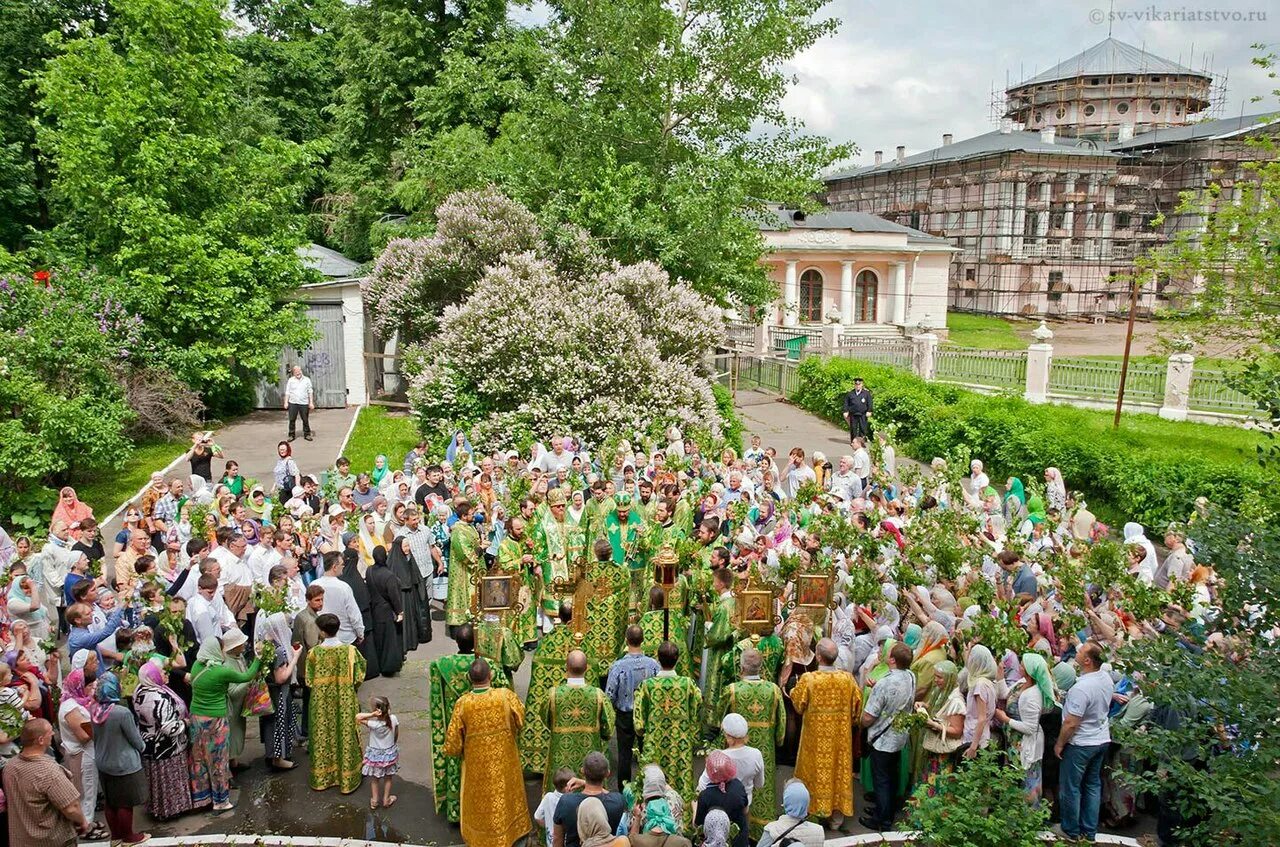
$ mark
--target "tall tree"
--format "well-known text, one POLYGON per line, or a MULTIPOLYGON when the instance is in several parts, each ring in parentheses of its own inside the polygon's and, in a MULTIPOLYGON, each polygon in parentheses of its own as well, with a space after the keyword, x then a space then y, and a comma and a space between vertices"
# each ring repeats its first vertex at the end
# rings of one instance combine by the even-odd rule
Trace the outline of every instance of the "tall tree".
MULTIPOLYGON (((603 240, 614 257, 626 262, 652 258, 718 301, 750 305, 771 301, 777 294, 758 262, 763 245, 750 215, 771 201, 809 205, 820 170, 850 151, 808 134, 780 108, 789 83, 784 63, 834 29, 835 21, 818 17, 827 0, 648 0, 620 4, 599 0, 555 0, 550 22, 539 35, 545 52, 531 87, 512 95, 519 74, 484 74, 473 82, 491 88, 518 107, 501 117, 495 138, 485 143, 482 134, 427 126, 406 147, 406 173, 398 197, 435 197, 442 189, 422 185, 450 174, 463 183, 491 180, 529 207, 583 226, 603 240)), ((470 68, 464 63, 447 63, 434 88, 460 89, 470 68)))
POLYGON ((165 346, 161 358, 186 382, 209 393, 215 404, 246 387, 253 376, 275 373, 280 346, 305 344, 310 331, 298 308, 285 301, 308 277, 295 251, 304 239, 299 198, 315 164, 308 148, 270 138, 253 145, 236 136, 239 103, 233 86, 241 65, 230 50, 221 5, 211 0, 117 0, 105 33, 63 42, 36 81, 41 98, 37 140, 56 166, 51 207, 57 223, 49 241, 55 248, 123 281, 119 294, 127 307, 157 329, 165 346))
POLYGON ((434 81, 451 34, 470 20, 503 21, 506 13, 506 0, 466 0, 447 3, 443 0, 363 0, 350 7, 337 53, 341 78, 334 115, 334 164, 330 176, 330 192, 323 209, 333 241, 352 257, 370 258, 382 237, 369 232, 380 219, 399 212, 390 194, 401 167, 392 154, 414 126, 412 104, 416 90, 434 81))

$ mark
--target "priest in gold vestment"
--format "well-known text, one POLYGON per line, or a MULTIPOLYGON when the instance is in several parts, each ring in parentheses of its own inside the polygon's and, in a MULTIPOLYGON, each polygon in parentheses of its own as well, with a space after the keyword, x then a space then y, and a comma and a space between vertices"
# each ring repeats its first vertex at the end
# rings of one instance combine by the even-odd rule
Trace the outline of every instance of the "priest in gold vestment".
POLYGON ((487 662, 477 658, 469 672, 472 690, 457 700, 447 731, 444 750, 445 756, 462 757, 460 826, 463 840, 470 847, 508 847, 529 832, 531 826, 515 740, 524 718, 524 706, 511 690, 490 688, 491 672, 487 662))
POLYGON ((810 817, 827 819, 836 828, 854 811, 853 788, 853 733, 858 724, 861 707, 861 693, 852 675, 834 666, 838 653, 837 645, 831 639, 823 639, 817 644, 818 670, 803 674, 790 694, 793 706, 803 720, 794 776, 805 784, 810 793, 810 817))

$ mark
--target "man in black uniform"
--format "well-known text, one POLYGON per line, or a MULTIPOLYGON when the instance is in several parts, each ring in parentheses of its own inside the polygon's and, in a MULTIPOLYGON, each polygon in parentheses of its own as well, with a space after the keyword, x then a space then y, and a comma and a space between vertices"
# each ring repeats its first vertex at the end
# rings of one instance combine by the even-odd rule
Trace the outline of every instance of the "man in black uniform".
POLYGON ((870 432, 868 423, 871 417, 872 407, 872 393, 863 387, 863 379, 855 377, 853 390, 847 393, 844 398, 843 415, 849 426, 850 440, 860 436, 865 438, 869 436, 870 432))

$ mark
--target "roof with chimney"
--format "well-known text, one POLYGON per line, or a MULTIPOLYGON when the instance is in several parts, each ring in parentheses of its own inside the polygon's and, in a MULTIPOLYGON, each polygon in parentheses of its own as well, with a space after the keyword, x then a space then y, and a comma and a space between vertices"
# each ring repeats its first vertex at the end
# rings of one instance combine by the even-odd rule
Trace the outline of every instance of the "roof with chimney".
POLYGON ((1053 141, 1045 141, 1039 131, 1008 131, 997 130, 907 156, 901 160, 891 159, 876 165, 863 166, 836 172, 822 178, 828 183, 846 178, 926 165, 979 158, 1002 152, 1022 152, 1047 155, 1084 156, 1115 158, 1116 154, 1098 149, 1094 141, 1074 138, 1057 138, 1053 141))
POLYGON ((1114 38, 1108 38, 1034 76, 1012 87, 1016 89, 1027 86, 1077 78, 1086 76, 1171 74, 1209 77, 1206 73, 1197 71, 1114 38))

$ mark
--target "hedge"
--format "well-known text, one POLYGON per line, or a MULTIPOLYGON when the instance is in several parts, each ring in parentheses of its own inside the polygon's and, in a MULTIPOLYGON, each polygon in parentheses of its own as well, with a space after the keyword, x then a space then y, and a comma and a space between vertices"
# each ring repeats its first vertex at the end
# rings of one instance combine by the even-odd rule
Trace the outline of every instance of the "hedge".
MULTIPOLYGON (((1011 395, 986 395, 946 384, 930 382, 898 369, 844 359, 807 358, 798 365, 799 388, 790 398, 798 406, 842 426, 842 397, 860 375, 875 398, 873 422, 893 422, 900 451, 925 463, 936 456, 947 456, 967 445, 975 458, 981 458, 992 480, 1001 482, 1009 476, 1042 480, 1045 467, 1059 467, 1070 490, 1083 490, 1096 514, 1099 506, 1154 530, 1188 519, 1196 497, 1203 496, 1262 518, 1271 517, 1280 475, 1261 466, 1242 449, 1238 458, 1209 457, 1171 438, 1134 435, 1139 423, 1113 431, 1104 413, 1058 405, 1036 405, 1011 395)), ((1193 439, 1204 440, 1206 424, 1162 424, 1193 439)))

